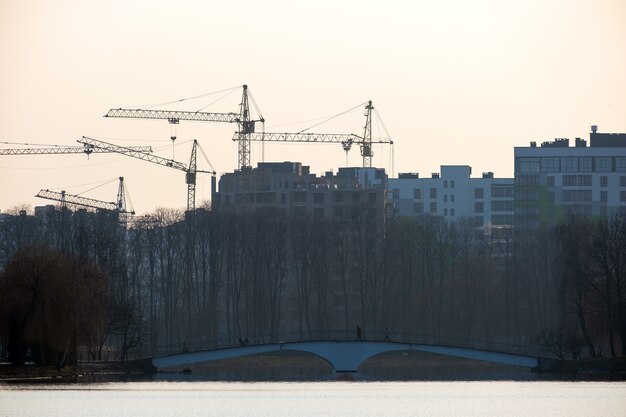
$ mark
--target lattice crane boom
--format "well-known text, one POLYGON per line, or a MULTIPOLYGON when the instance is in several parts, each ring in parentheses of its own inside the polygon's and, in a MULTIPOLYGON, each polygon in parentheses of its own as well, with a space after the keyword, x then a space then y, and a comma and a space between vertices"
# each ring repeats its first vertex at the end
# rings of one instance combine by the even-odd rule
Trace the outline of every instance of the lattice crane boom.
POLYGON ((65 192, 64 190, 60 192, 53 191, 46 189, 42 189, 34 196, 36 197, 60 202, 64 205, 69 204, 79 206, 113 211, 117 211, 117 206, 115 202, 107 202, 99 200, 70 194, 65 192))
MULTIPOLYGON (((363 167, 371 167, 371 159, 373 155, 372 148, 372 143, 388 144, 393 145, 393 141, 389 138, 385 137, 381 138, 373 138, 371 131, 371 115, 374 108, 370 100, 365 106, 365 111, 366 123, 364 129, 364 135, 360 136, 355 134, 315 133, 304 132, 292 133, 265 132, 257 133, 250 133, 248 136, 250 141, 267 142, 290 142, 313 143, 340 143, 344 151, 348 152, 351 148, 353 144, 359 145, 363 159, 363 167)), ((233 141, 240 140, 239 132, 234 134, 233 141)))
MULTIPOLYGON (((238 143, 238 164, 239 168, 246 168, 251 166, 250 157, 251 151, 250 146, 251 142, 250 135, 254 133, 256 129, 255 126, 256 122, 265 123, 264 117, 260 117, 256 120, 252 119, 249 104, 249 94, 247 85, 242 85, 243 89, 239 113, 228 113, 179 111, 140 109, 126 109, 122 108, 114 109, 110 109, 104 117, 146 119, 160 119, 167 120, 170 124, 177 125, 182 120, 209 122, 216 122, 237 123, 238 129, 236 135, 238 143)), ((175 135, 170 136, 173 142, 176 138, 175 135)))
POLYGON ((96 148, 103 147, 112 151, 118 153, 131 157, 171 168, 185 172, 186 181, 188 188, 187 211, 191 211, 195 210, 195 195, 196 173, 209 173, 213 175, 217 174, 213 171, 197 170, 196 163, 197 147, 199 146, 197 140, 194 140, 189 165, 170 159, 163 158, 155 155, 134 151, 128 148, 86 137, 83 137, 77 142, 90 145, 96 148))
POLYGON ((173 124, 177 124, 181 120, 211 122, 216 122, 239 123, 239 114, 233 113, 226 113, 179 111, 159 110, 137 109, 127 109, 119 108, 117 109, 110 109, 104 117, 124 118, 147 119, 164 119, 173 124))
POLYGON ((183 163, 144 152, 137 151, 129 147, 124 147, 84 136, 80 139, 76 141, 87 146, 91 146, 94 149, 106 149, 110 152, 117 153, 165 166, 187 172, 187 166, 183 163))
POLYGON ((70 194, 64 190, 60 192, 52 191, 48 189, 41 189, 35 197, 61 202, 61 204, 64 208, 68 203, 70 205, 97 209, 113 211, 117 211, 121 214, 135 214, 134 210, 127 211, 126 200, 126 194, 124 188, 124 178, 119 176, 119 184, 116 202, 108 202, 96 199, 70 194))
MULTIPOLYGON (((78 154, 83 153, 89 155, 92 153, 112 153, 111 149, 103 148, 97 148, 86 144, 85 146, 79 147, 60 147, 38 148, 7 149, 0 149, 0 155, 33 155, 56 154, 78 154)), ((140 147, 128 147, 128 149, 138 152, 151 153, 153 149, 149 146, 142 146, 140 147)))

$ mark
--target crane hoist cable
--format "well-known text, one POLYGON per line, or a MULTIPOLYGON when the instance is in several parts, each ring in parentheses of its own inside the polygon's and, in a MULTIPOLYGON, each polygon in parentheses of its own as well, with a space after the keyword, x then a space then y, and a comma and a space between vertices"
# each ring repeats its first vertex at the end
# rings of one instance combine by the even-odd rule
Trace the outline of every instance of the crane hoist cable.
POLYGON ((352 111, 356 110, 356 109, 361 107, 366 104, 368 103, 366 102, 359 104, 356 106, 333 116, 323 121, 313 125, 309 127, 298 132, 297 133, 299 134, 305 132, 310 129, 320 125, 336 118, 352 111))
POLYGON ((83 194, 87 193, 96 189, 104 186, 118 180, 119 178, 120 177, 116 177, 114 178, 106 181, 96 186, 79 193, 74 194, 77 196, 81 196, 83 194))
POLYGON ((159 107, 165 105, 187 101, 196 99, 224 92, 230 91, 234 91, 242 87, 239 84, 238 86, 203 94, 190 97, 173 100, 171 101, 154 104, 146 104, 142 105, 132 106, 123 107, 123 109, 146 108, 159 107))

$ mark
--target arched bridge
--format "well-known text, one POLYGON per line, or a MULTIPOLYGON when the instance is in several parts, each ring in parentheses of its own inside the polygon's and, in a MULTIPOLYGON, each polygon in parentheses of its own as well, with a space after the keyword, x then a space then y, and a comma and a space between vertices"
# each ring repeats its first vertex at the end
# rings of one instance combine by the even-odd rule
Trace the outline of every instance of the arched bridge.
POLYGON ((195 363, 207 362, 259 354, 281 351, 287 351, 306 352, 321 357, 333 366, 336 372, 357 372, 359 366, 367 359, 385 352, 398 351, 417 351, 502 364, 531 368, 537 368, 539 364, 539 358, 535 356, 482 349, 436 344, 397 342, 340 340, 321 340, 319 341, 295 341, 249 345, 244 345, 200 351, 187 352, 151 358, 152 366, 157 369, 191 365, 195 363))

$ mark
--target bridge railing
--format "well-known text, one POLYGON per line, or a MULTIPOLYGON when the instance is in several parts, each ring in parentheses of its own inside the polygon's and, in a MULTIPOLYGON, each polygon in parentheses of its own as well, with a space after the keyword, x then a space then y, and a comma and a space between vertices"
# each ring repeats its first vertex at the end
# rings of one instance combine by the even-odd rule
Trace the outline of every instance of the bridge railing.
POLYGON ((355 330, 298 330, 265 335, 255 338, 244 337, 236 339, 230 338, 222 338, 209 340, 201 339, 192 339, 186 342, 179 347, 167 348, 159 348, 156 352, 152 352, 152 356, 161 356, 181 353, 234 347, 238 346, 257 345, 273 343, 303 342, 314 341, 358 341, 397 342, 415 344, 424 344, 478 349, 535 356, 545 356, 546 352, 534 343, 515 343, 505 340, 492 340, 488 341, 461 337, 439 337, 431 335, 397 332, 387 332, 383 330, 362 330, 360 339, 355 330))

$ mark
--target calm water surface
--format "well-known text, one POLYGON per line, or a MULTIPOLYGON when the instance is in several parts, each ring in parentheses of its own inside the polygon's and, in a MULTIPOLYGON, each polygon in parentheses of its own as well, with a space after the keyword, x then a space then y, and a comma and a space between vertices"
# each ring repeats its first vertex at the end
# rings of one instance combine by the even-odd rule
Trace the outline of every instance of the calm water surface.
POLYGON ((168 416, 182 417, 209 416, 232 417, 255 416, 321 416, 325 417, 404 416, 518 416, 601 417, 626 416, 626 382, 547 382, 543 381, 409 382, 334 382, 144 382, 68 384, 0 385, 0 416, 15 417, 81 416, 89 417, 112 416, 168 416))

